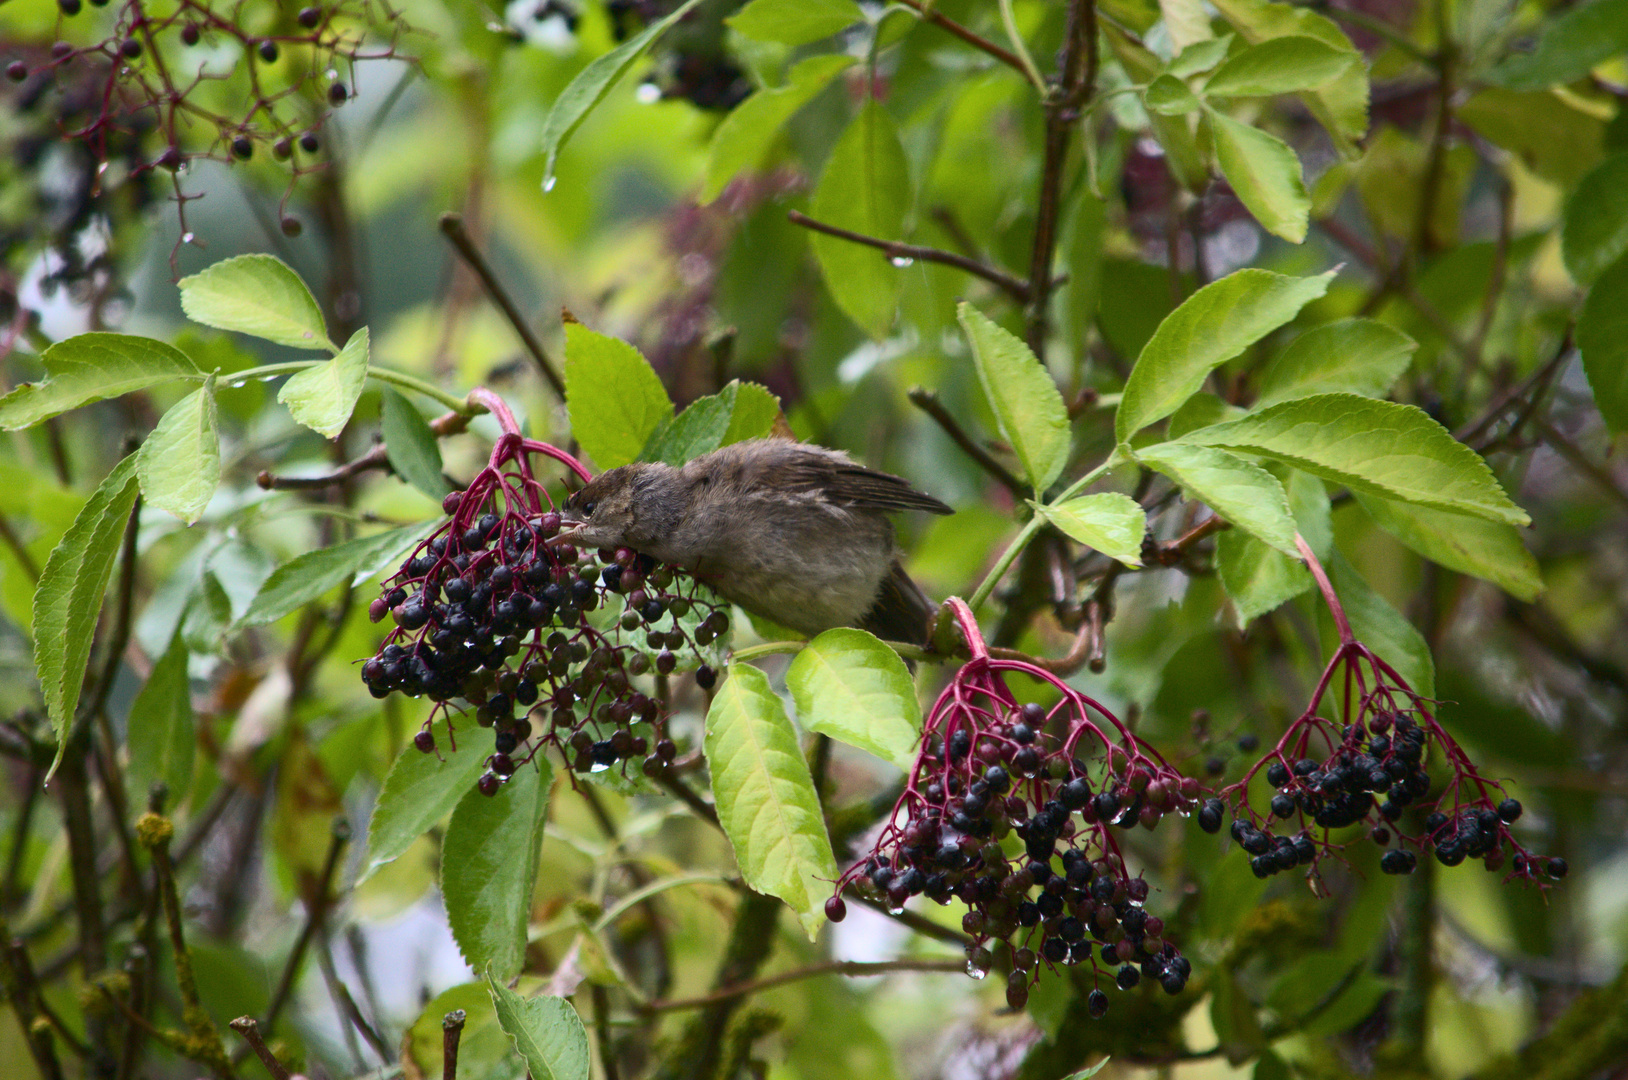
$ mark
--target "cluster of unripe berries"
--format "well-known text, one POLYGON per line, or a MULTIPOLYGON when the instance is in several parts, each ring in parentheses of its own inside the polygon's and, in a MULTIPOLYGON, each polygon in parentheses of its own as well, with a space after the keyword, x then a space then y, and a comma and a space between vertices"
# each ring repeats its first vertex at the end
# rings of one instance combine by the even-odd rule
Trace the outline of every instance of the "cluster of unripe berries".
MULTIPOLYGON (((1006 994, 1009 1006, 1022 1009, 1043 967, 1089 965, 1101 980, 1127 990, 1148 978, 1173 995, 1183 991, 1192 965, 1164 935, 1163 921, 1145 909, 1149 883, 1129 874, 1112 829, 1153 828, 1166 813, 1191 813, 1200 786, 1151 755, 1132 737, 1125 743, 1105 739, 1085 711, 1096 704, 1074 693, 1050 713, 1035 703, 1018 707, 975 663, 971 679, 959 675, 930 717, 912 779, 870 854, 849 871, 826 906, 827 916, 838 922, 847 912, 840 893, 846 886, 896 912, 918 893, 940 903, 963 902, 968 974, 981 978, 997 962, 991 947, 1003 941, 1010 970, 1006 994), (1095 784, 1074 751, 1085 735, 1101 740, 1109 769, 1095 784)), ((1104 1015, 1109 1000, 1099 987, 1087 999, 1092 1016, 1104 1015)))
MULTIPOLYGON (((668 675, 678 669, 681 651, 695 655, 729 629, 728 616, 697 594, 693 579, 626 549, 584 553, 559 540, 561 520, 555 511, 520 505, 516 489, 485 474, 468 491, 449 494, 442 506, 452 518, 413 551, 369 608, 374 622, 391 616, 396 624, 377 654, 362 665, 362 679, 376 698, 398 691, 437 702, 432 716, 473 711, 477 724, 494 730, 494 750, 478 788, 489 795, 544 745, 559 746, 571 770, 588 774, 643 758, 645 772, 657 773, 677 756, 658 701, 633 685, 642 674, 668 675)), ((414 741, 422 752, 437 750, 428 721, 414 741)), ((710 687, 717 676, 703 664, 695 675, 702 687, 710 687)))

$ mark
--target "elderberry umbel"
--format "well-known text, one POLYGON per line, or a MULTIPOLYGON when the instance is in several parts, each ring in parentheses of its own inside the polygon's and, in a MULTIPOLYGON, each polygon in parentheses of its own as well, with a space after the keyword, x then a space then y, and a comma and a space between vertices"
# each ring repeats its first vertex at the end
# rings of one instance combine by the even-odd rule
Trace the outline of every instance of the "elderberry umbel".
POLYGON ((685 656, 703 684, 711 680, 704 650, 729 629, 727 613, 690 576, 626 549, 579 553, 569 541, 546 487, 533 473, 531 454, 547 455, 588 479, 580 463, 552 446, 522 438, 495 394, 480 399, 499 414, 506 428, 488 464, 463 491, 449 494, 442 505, 449 518, 411 552, 369 607, 371 619, 396 622, 377 654, 362 665, 362 678, 376 698, 397 691, 436 702, 414 744, 425 753, 437 750, 431 724, 444 713, 451 734, 454 714, 473 713, 478 724, 494 731, 494 750, 478 789, 494 795, 506 778, 548 744, 559 747, 572 771, 590 773, 644 759, 644 771, 657 772, 677 755, 658 702, 634 684, 641 675, 674 673, 685 656))
MULTIPOLYGON (((1163 920, 1147 912, 1148 882, 1130 874, 1114 830, 1153 829, 1166 815, 1192 813, 1202 789, 1133 735, 1109 710, 1032 663, 989 657, 969 609, 951 600, 973 655, 940 696, 925 722, 920 750, 905 790, 869 855, 847 871, 825 910, 836 921, 846 913, 840 894, 848 886, 896 911, 920 893, 943 905, 957 899, 966 906, 967 972, 981 979, 994 964, 993 946, 1002 941, 1011 961, 1006 1000, 1021 1009, 1042 969, 1087 964, 1098 980, 1128 990, 1146 977, 1173 994, 1181 992, 1191 973, 1190 963, 1164 935, 1163 920), (1062 697, 1053 707, 1017 703, 1005 680, 1008 674, 1031 676, 1062 697)), ((1089 999, 1093 1016, 1106 1012, 1108 999, 1098 988, 1089 999)))
MULTIPOLYGON (((1274 748, 1223 795, 1233 808, 1232 837, 1250 855, 1252 872, 1262 879, 1303 865, 1314 890, 1320 890, 1317 863, 1343 846, 1342 831, 1355 829, 1385 849, 1379 865, 1386 874, 1410 874, 1424 856, 1450 867, 1477 858, 1490 871, 1505 871, 1505 880, 1557 880, 1567 872, 1564 860, 1533 856, 1509 829, 1523 809, 1497 782, 1482 776, 1461 747, 1438 723, 1430 702, 1418 695, 1388 663, 1355 637, 1314 555, 1301 549, 1335 616, 1343 641, 1321 676, 1306 710, 1293 722, 1274 748), (1274 793, 1265 814, 1249 804, 1249 783, 1262 771, 1274 793), (1445 779, 1439 785, 1429 769, 1438 760, 1445 779), (1343 724, 1322 715, 1337 703, 1343 724)), ((1211 833, 1222 828, 1223 799, 1212 799, 1200 810, 1199 824, 1211 833)))

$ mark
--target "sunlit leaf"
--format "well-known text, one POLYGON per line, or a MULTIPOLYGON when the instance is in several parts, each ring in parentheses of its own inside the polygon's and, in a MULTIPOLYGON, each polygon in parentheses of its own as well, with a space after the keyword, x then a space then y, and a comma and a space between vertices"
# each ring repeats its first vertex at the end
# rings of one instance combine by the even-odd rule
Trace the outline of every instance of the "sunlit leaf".
POLYGON ((49 346, 42 355, 46 378, 40 383, 22 383, 0 399, 0 430, 20 430, 83 405, 182 378, 200 378, 202 373, 188 356, 164 342, 138 336, 99 332, 78 335, 49 346))
POLYGON ((215 328, 238 332, 296 348, 324 348, 337 353, 338 349, 329 341, 320 307, 298 274, 274 255, 248 254, 226 259, 178 282, 182 309, 191 320, 215 328))
POLYGON ((820 634, 796 656, 785 676, 803 726, 865 750, 908 771, 913 765, 921 730, 921 712, 911 677, 899 655, 867 631, 840 627, 820 634))
POLYGON ((137 453, 137 471, 143 495, 151 505, 170 512, 189 525, 196 522, 206 508, 220 480, 221 464, 217 425, 214 375, 209 375, 202 386, 170 407, 137 453))

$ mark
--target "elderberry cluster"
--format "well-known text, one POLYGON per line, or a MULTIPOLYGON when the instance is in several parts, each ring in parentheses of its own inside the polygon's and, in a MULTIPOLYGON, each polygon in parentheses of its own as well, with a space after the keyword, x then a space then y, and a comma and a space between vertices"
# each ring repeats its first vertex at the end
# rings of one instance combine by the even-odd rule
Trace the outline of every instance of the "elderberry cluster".
MULTIPOLYGON (((1130 875, 1114 830, 1154 828, 1167 813, 1190 814, 1200 791, 1197 781, 1182 776, 1126 730, 1112 714, 1041 669, 1021 661, 995 660, 976 654, 958 673, 926 721, 921 749, 906 789, 870 854, 850 869, 825 907, 828 917, 839 922, 847 910, 839 893, 847 886, 897 912, 916 894, 945 905, 955 898, 966 905, 967 973, 981 979, 996 962, 990 946, 1004 941, 1011 970, 1006 995, 1010 1007, 1022 1009, 1043 967, 1089 965, 1098 979, 1128 990, 1146 977, 1173 995, 1183 991, 1192 965, 1164 935, 1164 922, 1143 907, 1150 891, 1146 879, 1130 875), (1034 703, 1017 706, 1000 674, 1021 671, 1061 689, 1064 699, 1050 711, 1034 703), (1090 714, 1107 719, 1119 738, 1105 736, 1090 714), (1083 756, 1100 746, 1102 759, 1094 764, 1083 756)), ((1109 1006, 1100 985, 1087 998, 1091 1015, 1101 1017, 1109 1006)))
MULTIPOLYGON (((1469 858, 1480 859, 1490 872, 1510 867, 1508 876, 1529 881, 1565 876, 1565 860, 1534 857, 1519 844, 1508 827, 1522 815, 1522 805, 1480 774, 1456 742, 1438 724, 1429 708, 1389 666, 1356 641, 1337 652, 1312 703, 1271 752, 1251 769, 1242 782, 1229 789, 1237 813, 1229 833, 1251 858, 1251 870, 1261 879, 1303 865, 1317 888, 1316 863, 1339 847, 1330 834, 1361 825, 1369 839, 1387 849, 1379 861, 1384 873, 1402 875, 1415 871, 1420 855, 1433 854, 1443 866, 1457 866, 1469 858), (1340 726, 1316 714, 1323 689, 1343 666, 1357 692, 1354 722, 1340 726), (1433 748, 1449 773, 1416 835, 1408 831, 1419 818, 1408 813, 1437 790, 1429 770, 1433 748), (1249 780, 1264 767, 1266 781, 1274 791, 1267 813, 1259 816, 1246 802, 1249 780), (1308 753, 1319 742, 1327 748, 1320 758, 1308 753)), ((1199 813, 1199 824, 1208 832, 1220 831, 1224 806, 1221 799, 1210 799, 1199 813)))
MULTIPOLYGON (((503 457, 525 452, 515 442, 494 452, 494 462, 466 491, 449 494, 442 507, 451 517, 413 551, 369 608, 374 622, 390 614, 396 624, 377 654, 362 665, 362 679, 376 698, 395 692, 427 697, 437 704, 414 743, 424 753, 437 750, 430 724, 440 715, 472 712, 478 725, 494 730, 494 751, 478 787, 494 795, 505 779, 546 745, 559 746, 573 772, 594 773, 644 758, 643 770, 657 773, 677 756, 658 701, 636 687, 633 680, 649 673, 668 675, 679 668, 681 650, 699 663, 704 649, 729 629, 728 616, 686 575, 627 549, 579 552, 563 535, 560 515, 536 501, 542 489, 528 474, 501 472, 503 457)), ((702 662, 695 677, 710 687, 716 674, 702 662)))

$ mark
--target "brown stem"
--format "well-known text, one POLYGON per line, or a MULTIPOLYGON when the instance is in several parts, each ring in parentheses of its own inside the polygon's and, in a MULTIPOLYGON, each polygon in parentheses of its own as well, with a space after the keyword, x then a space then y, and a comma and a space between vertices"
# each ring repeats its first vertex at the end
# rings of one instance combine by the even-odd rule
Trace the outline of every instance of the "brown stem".
MULTIPOLYGON (((1570 357, 1573 347, 1573 326, 1569 325, 1553 356, 1542 366, 1519 385, 1503 394, 1474 422, 1454 432, 1454 439, 1473 445, 1514 403, 1525 402, 1525 412, 1530 410, 1564 362, 1570 357)), ((1477 445, 1477 449, 1484 450, 1485 446, 1477 445)))
POLYGON ((496 303, 517 333, 536 364, 540 373, 561 400, 565 400, 565 386, 563 380, 537 337, 493 272, 488 262, 475 245, 464 226, 462 215, 448 211, 439 218, 441 230, 468 265, 474 270, 491 299, 496 303))
POLYGON ((899 0, 906 6, 916 11, 924 21, 939 27, 1000 61, 1022 74, 1027 74, 1021 59, 1013 53, 938 12, 930 3, 923 0, 899 0))
POLYGON ((910 402, 934 420, 964 453, 1011 492, 1014 497, 1022 499, 1031 494, 1031 489, 993 457, 968 434, 942 404, 934 392, 918 387, 908 392, 910 402))
POLYGON ((266 1044, 259 1031, 257 1022, 253 1017, 245 1015, 230 1021, 229 1026, 241 1036, 266 1068, 274 1080, 291 1080, 291 1075, 285 1066, 279 1061, 266 1044))
POLYGON ((662 1013, 703 1007, 790 983, 831 974, 860 977, 896 971, 924 971, 963 972, 966 966, 965 961, 924 959, 902 959, 882 962, 826 961, 761 979, 729 986, 705 995, 690 998, 651 1002, 641 1010, 651 1013, 662 1013))
MULTIPOLYGON (((390 470, 385 444, 381 442, 365 453, 326 475, 311 477, 285 477, 263 470, 256 476, 258 486, 267 490, 316 490, 343 485, 356 476, 371 470, 390 470)), ((430 422, 430 428, 439 439, 461 433, 467 429, 470 417, 450 411, 430 422)))
POLYGON ((886 240, 821 222, 794 210, 787 213, 788 220, 805 228, 877 249, 891 258, 908 259, 940 263, 963 270, 994 284, 1020 303, 1026 303, 1030 295, 1030 287, 1027 283, 1005 272, 963 255, 932 248, 886 240))
POLYGON ((464 1010, 459 1009, 446 1014, 443 1019, 443 1080, 456 1080, 461 1034, 466 1022, 467 1016, 464 1010))

